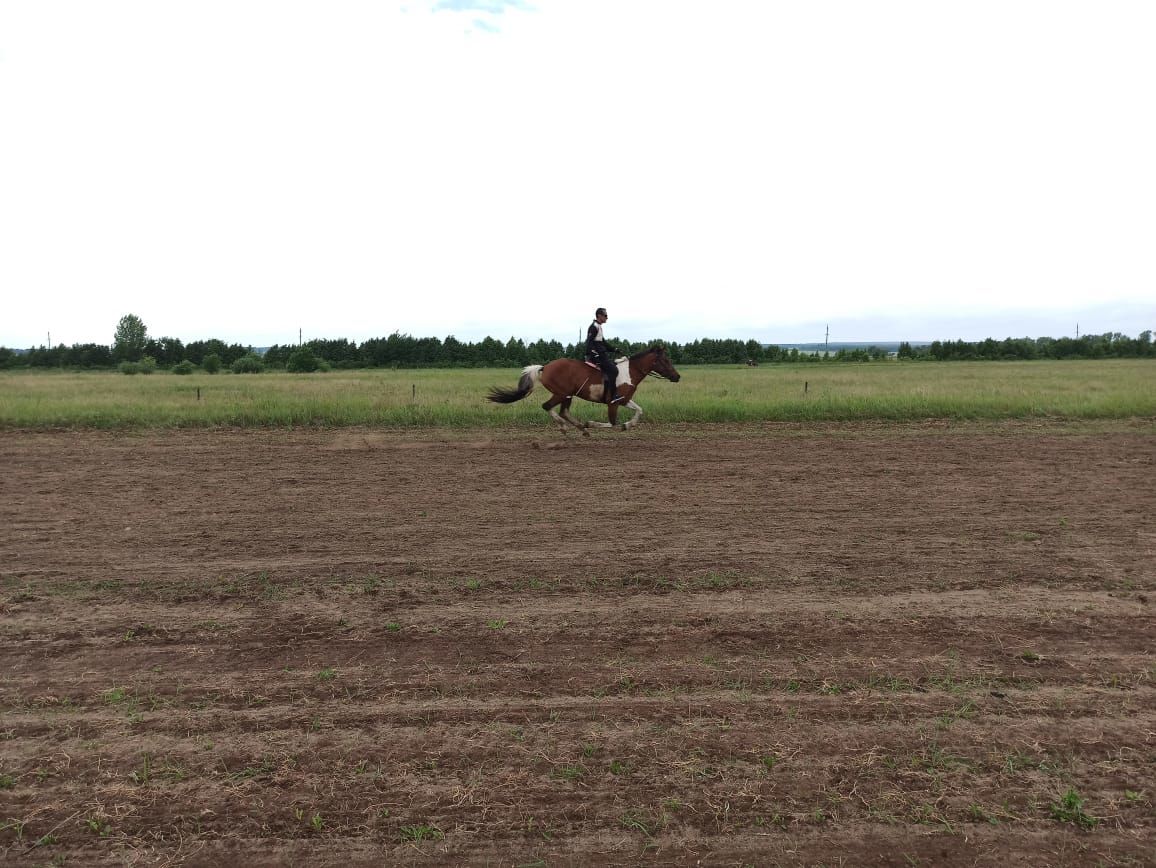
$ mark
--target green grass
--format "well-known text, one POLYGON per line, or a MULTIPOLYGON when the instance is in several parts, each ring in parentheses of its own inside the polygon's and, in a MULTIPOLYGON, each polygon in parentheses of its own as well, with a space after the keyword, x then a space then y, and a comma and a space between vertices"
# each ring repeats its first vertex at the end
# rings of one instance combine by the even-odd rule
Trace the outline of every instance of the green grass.
MULTIPOLYGON (((956 419, 987 420, 1018 418, 1118 419, 1156 416, 1156 360, 829 364, 685 367, 678 385, 651 379, 643 384, 637 397, 650 423, 681 423, 956 419)), ((337 426, 541 428, 551 423, 539 405, 548 396, 540 389, 515 405, 495 405, 483 399, 489 386, 513 387, 520 373, 518 369, 463 369, 459 370, 377 370, 313 374, 207 375, 127 377, 118 373, 19 371, 0 372, 0 428, 129 428, 239 426, 246 427, 337 426)), ((579 418, 605 419, 606 409, 576 400, 573 413, 579 418)))

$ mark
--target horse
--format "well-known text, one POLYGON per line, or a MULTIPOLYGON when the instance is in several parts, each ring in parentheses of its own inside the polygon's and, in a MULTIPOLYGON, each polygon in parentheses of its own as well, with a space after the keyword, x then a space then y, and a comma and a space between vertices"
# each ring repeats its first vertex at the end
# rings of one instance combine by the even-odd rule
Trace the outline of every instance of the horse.
POLYGON ((642 380, 649 375, 679 382, 680 376, 662 346, 653 346, 632 356, 616 359, 619 372, 617 386, 622 404, 633 411, 633 415, 621 427, 617 423, 619 403, 608 404, 608 423, 588 421, 583 424, 572 418, 568 412, 575 396, 594 403, 606 403, 607 396, 601 369, 593 363, 567 358, 555 359, 544 365, 525 366, 516 389, 492 388, 486 398, 492 402, 507 404, 523 399, 539 384, 551 393, 551 398, 542 405, 565 433, 568 425, 581 430, 584 436, 589 436, 588 427, 631 429, 642 419, 643 411, 633 398, 642 380))

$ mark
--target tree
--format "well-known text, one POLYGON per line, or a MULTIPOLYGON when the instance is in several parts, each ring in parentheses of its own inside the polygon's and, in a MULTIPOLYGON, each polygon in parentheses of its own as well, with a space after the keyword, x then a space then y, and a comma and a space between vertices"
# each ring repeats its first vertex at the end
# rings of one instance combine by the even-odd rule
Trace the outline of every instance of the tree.
POLYGON ((289 355, 286 362, 286 369, 290 372, 315 372, 321 367, 321 363, 309 345, 296 347, 289 355))
POLYGON ((122 317, 119 322, 114 336, 113 355, 116 360, 127 361, 140 361, 148 342, 148 336, 146 326, 140 318, 131 313, 122 317))

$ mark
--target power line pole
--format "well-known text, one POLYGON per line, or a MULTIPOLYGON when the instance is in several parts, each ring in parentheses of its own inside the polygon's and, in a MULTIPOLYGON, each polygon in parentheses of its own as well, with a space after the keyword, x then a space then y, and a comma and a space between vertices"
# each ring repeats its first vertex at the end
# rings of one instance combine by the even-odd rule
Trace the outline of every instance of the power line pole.
POLYGON ((828 351, 829 333, 829 323, 826 327, 825 339, 824 344, 824 354, 826 355, 828 351))

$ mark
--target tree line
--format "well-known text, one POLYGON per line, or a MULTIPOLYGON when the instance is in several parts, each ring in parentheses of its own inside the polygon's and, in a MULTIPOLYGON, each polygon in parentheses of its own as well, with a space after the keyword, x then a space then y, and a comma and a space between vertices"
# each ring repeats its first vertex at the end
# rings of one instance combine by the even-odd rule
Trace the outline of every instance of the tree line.
POLYGON ((953 341, 935 341, 928 345, 913 348, 910 344, 900 344, 898 358, 920 359, 941 361, 962 360, 1011 360, 1136 358, 1156 356, 1156 347, 1153 343, 1151 330, 1145 330, 1135 339, 1117 332, 1097 335, 1084 335, 1077 338, 1009 338, 999 341, 989 338, 979 342, 953 341))
MULTIPOLYGON (((345 339, 316 339, 300 345, 273 345, 260 356, 249 346, 212 339, 185 343, 173 337, 151 338, 140 319, 130 314, 120 320, 112 345, 90 344, 34 348, 20 353, 0 346, 0 368, 68 368, 95 369, 144 364, 147 368, 218 369, 251 370, 259 367, 294 370, 381 368, 521 367, 563 357, 581 358, 585 346, 549 340, 526 342, 515 337, 503 342, 489 336, 477 342, 463 342, 454 337, 416 337, 399 333, 358 343, 345 339)), ((900 344, 896 355, 899 360, 925 361, 1135 358, 1156 356, 1151 330, 1132 338, 1118 333, 1054 339, 1049 337, 978 341, 935 341, 926 345, 900 344)), ((880 347, 856 348, 817 353, 763 344, 755 340, 703 339, 688 343, 654 340, 639 343, 614 338, 610 341, 626 354, 638 352, 659 342, 665 346, 675 365, 857 362, 887 359, 892 353, 880 347)))

